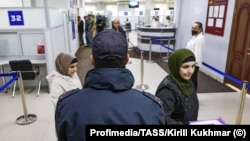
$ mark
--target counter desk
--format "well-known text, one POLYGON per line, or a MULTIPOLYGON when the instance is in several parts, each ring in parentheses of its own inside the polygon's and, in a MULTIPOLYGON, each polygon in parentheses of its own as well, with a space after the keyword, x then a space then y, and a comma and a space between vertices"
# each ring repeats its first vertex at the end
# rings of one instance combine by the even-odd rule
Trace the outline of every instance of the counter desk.
POLYGON ((158 53, 166 52, 170 52, 175 49, 175 38, 176 28, 168 27, 137 27, 137 31, 138 47, 141 50, 146 51, 150 51, 150 47, 152 52, 160 52, 158 53), (151 38, 163 38, 165 39, 157 40, 157 42, 150 42, 151 38), (170 50, 165 47, 161 46, 158 42, 159 42, 165 46, 169 46, 172 50, 170 50), (150 46, 151 43, 151 48, 150 46))
MULTIPOLYGON (((45 81, 44 75, 45 77, 47 73, 46 72, 46 60, 33 60, 29 59, 34 66, 39 66, 40 72, 41 74, 40 75, 44 77, 40 78, 42 79, 42 82, 46 82, 46 80, 45 81)), ((0 73, 3 74, 6 72, 10 72, 11 68, 10 70, 9 61, 12 60, 16 60, 15 59, 1 59, 0 62, 0 73)), ((4 77, 0 78, 2 79, 2 82, 0 82, 0 86, 4 85, 6 82, 6 78, 4 77)), ((30 85, 34 85, 33 81, 32 83, 31 81, 30 85)), ((18 60, 20 60, 20 58, 16 58, 17 61, 18 60)), ((47 84, 46 83, 42 85, 48 86, 47 85, 47 84)), ((5 89, 5 92, 7 92, 7 89, 5 89)))

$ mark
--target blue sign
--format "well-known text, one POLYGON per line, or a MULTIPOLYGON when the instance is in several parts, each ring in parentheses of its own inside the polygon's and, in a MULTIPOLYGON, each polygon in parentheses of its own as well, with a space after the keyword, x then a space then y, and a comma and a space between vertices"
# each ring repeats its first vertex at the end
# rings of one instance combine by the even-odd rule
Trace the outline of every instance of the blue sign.
POLYGON ((77 37, 76 36, 75 24, 74 20, 71 20, 72 26, 72 38, 73 40, 77 37))
POLYGON ((124 12, 124 15, 127 16, 128 14, 128 12, 124 12))
POLYGON ((24 25, 24 22, 23 15, 22 11, 8 11, 9 21, 10 25, 24 25))
POLYGON ((155 16, 158 16, 158 11, 155 11, 155 16))
POLYGON ((143 15, 143 11, 140 11, 139 15, 143 15))

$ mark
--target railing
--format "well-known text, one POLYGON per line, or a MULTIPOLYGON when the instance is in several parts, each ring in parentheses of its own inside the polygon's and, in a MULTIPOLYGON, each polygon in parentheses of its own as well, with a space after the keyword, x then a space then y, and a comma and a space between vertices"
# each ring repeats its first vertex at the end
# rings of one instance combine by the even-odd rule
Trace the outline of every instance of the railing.
MULTIPOLYGON (((240 99, 239 103, 237 116, 236 119, 236 124, 240 124, 242 119, 243 111, 245 103, 245 99, 247 92, 250 88, 250 86, 246 80, 240 80, 213 67, 204 62, 202 62, 202 66, 203 65, 213 71, 217 73, 234 82, 240 86, 242 86, 241 92, 240 95, 240 99)), ((168 58, 170 50, 171 51, 174 51, 174 49, 169 47, 171 38, 163 37, 159 38, 151 38, 149 48, 149 58, 148 62, 154 62, 151 57, 152 48, 152 44, 153 42, 158 44, 162 47, 168 49, 167 56, 168 58), (162 40, 168 40, 168 46, 164 45, 161 43, 159 42, 162 40)), ((137 88, 141 90, 145 90, 146 89, 150 87, 144 83, 143 79, 144 75, 143 76, 144 72, 143 62, 144 64, 143 57, 143 51, 141 51, 141 83, 137 88)))
POLYGON ((11 76, 12 78, 2 86, 0 88, 0 92, 4 90, 15 81, 18 79, 19 86, 22 98, 22 103, 23 107, 24 115, 19 116, 16 120, 16 123, 20 125, 25 125, 33 123, 35 120, 36 122, 37 116, 33 114, 28 114, 27 109, 25 98, 24 91, 22 76, 21 72, 19 70, 18 72, 14 72, 2 74, 0 74, 0 77, 7 77, 5 76, 9 77, 11 76))

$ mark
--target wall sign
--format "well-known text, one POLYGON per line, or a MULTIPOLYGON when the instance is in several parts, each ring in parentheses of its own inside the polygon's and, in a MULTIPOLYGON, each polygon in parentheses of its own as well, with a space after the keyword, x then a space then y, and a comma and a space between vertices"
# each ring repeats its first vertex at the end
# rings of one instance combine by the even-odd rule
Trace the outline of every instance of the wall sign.
POLYGON ((22 11, 8 11, 9 22, 11 26, 14 25, 12 26, 20 25, 24 25, 24 22, 23 15, 22 11))
POLYGON ((140 10, 139 15, 143 15, 143 11, 141 11, 140 10))
POLYGON ((76 32, 75 25, 75 21, 73 20, 71 20, 72 26, 72 39, 74 40, 76 37, 76 32))
POLYGON ((129 11, 119 11, 119 15, 117 16, 122 17, 123 17, 126 16, 124 17, 131 16, 131 12, 129 11))
POLYGON ((158 16, 158 11, 155 11, 155 16, 158 16))
POLYGON ((143 11, 135 11, 135 16, 144 16, 145 12, 143 11))
POLYGON ((164 16, 165 15, 165 11, 161 10, 152 10, 151 12, 151 16, 164 16))
POLYGON ((228 0, 208 0, 207 16, 206 21, 205 32, 208 33, 209 33, 222 36, 224 35, 224 29, 226 20, 226 16, 227 10, 228 0))

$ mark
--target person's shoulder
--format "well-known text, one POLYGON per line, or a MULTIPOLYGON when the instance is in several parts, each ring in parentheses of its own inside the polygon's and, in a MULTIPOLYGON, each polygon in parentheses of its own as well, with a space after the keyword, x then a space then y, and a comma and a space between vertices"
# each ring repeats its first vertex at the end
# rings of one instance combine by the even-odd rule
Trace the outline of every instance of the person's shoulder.
POLYGON ((63 78, 65 76, 56 71, 53 71, 49 73, 46 77, 47 80, 50 80, 54 82, 61 81, 63 78))
POLYGON ((204 39, 205 37, 204 33, 199 33, 201 34, 198 34, 197 38, 199 38, 204 39))
POLYGON ((62 101, 72 96, 73 96, 79 92, 81 90, 78 88, 74 89, 73 89, 66 92, 61 95, 60 96, 58 100, 58 101, 62 101))
MULTIPOLYGON (((156 91, 156 96, 158 96, 159 92, 162 91, 167 91, 168 94, 170 92, 175 90, 173 89, 176 89, 177 85, 175 83, 169 76, 168 74, 160 83, 158 86, 157 90, 156 91)), ((164 92, 164 96, 165 94, 167 92, 164 92)))
POLYGON ((142 91, 142 94, 146 97, 154 102, 161 107, 162 107, 162 101, 160 100, 161 99, 152 94, 148 92, 142 91))
POLYGON ((199 34, 196 39, 196 40, 201 42, 205 42, 205 36, 203 34, 199 34))
POLYGON ((174 82, 168 74, 167 76, 165 76, 162 80, 160 84, 165 85, 163 86, 168 86, 174 83, 174 82))

